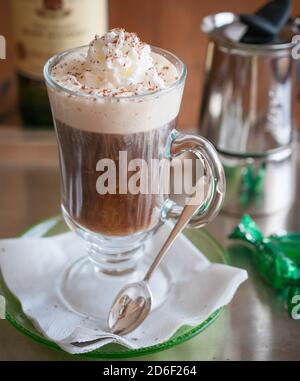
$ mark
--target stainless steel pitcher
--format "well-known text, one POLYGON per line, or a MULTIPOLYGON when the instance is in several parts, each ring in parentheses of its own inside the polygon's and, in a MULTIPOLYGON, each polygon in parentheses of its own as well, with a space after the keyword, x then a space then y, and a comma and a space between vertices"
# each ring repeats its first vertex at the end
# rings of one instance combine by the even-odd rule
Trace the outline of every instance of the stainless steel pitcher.
POLYGON ((223 210, 231 213, 240 214, 246 212, 253 214, 269 214, 289 207, 294 200, 295 190, 295 169, 294 144, 295 130, 296 70, 297 62, 292 56, 293 42, 292 44, 293 26, 288 26, 282 31, 285 43, 263 45, 247 44, 238 42, 245 30, 237 16, 231 13, 221 13, 204 18, 201 29, 209 36, 205 70, 205 80, 200 118, 200 130, 217 148, 222 158, 226 173, 227 193, 223 210))

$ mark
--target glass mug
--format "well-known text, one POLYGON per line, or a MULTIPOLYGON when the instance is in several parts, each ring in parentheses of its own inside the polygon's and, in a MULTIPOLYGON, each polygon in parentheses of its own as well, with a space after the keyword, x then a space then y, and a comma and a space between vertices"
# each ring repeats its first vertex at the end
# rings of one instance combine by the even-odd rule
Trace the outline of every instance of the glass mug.
MULTIPOLYGON (((183 209, 169 199, 169 195, 164 193, 129 193, 120 189, 121 185, 128 185, 134 175, 124 163, 142 159, 145 164, 153 160, 172 159, 187 152, 193 153, 201 162, 210 183, 204 199, 189 226, 196 227, 203 227, 218 214, 225 194, 225 184, 223 168, 216 152, 211 143, 199 136, 180 133, 175 129, 187 73, 184 63, 171 53, 155 47, 152 50, 168 59, 178 69, 178 80, 167 88, 141 95, 115 97, 106 97, 80 93, 66 88, 55 80, 51 74, 51 69, 69 55, 75 53, 87 53, 88 46, 74 49, 55 55, 46 63, 44 71, 57 137, 59 152, 63 217, 70 228, 82 237, 87 244, 87 255, 70 267, 63 276, 61 287, 63 297, 75 310, 86 315, 97 317, 101 315, 91 294, 93 289, 97 289, 100 279, 118 291, 122 283, 141 279, 149 263, 148 257, 145 253, 145 242, 166 220, 177 218, 183 209), (112 163, 112 172, 117 179, 123 176, 123 184, 119 183, 113 192, 105 192, 111 179, 101 180, 101 176, 112 163), (74 291, 80 295, 87 294, 83 297, 73 299, 74 291)), ((147 181, 161 184, 167 176, 164 170, 156 174, 147 181)), ((167 278, 167 272, 160 268, 156 277, 167 278)), ((161 290, 160 294, 167 294, 167 280, 165 290, 161 290)))

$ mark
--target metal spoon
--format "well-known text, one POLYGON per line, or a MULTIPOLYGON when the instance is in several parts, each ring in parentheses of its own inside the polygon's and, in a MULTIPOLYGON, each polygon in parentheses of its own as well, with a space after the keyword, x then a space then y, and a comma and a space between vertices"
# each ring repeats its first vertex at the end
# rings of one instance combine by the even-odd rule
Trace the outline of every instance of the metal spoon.
POLYGON ((110 310, 108 320, 108 326, 111 332, 115 334, 122 335, 128 334, 137 328, 146 318, 150 313, 153 297, 149 285, 149 281, 153 273, 157 268, 165 255, 177 237, 183 230, 199 207, 199 205, 193 205, 187 204, 184 208, 182 213, 162 248, 150 267, 143 280, 139 282, 126 285, 118 294, 115 299, 110 310))

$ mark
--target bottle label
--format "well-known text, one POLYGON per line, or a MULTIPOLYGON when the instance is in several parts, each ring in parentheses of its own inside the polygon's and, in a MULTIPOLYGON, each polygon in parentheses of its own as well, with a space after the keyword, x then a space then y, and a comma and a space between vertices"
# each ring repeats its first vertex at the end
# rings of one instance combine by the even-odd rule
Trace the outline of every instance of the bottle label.
POLYGON ((19 71, 23 74, 34 79, 42 79, 43 66, 50 57, 59 52, 72 48, 88 44, 94 38, 95 34, 102 34, 106 32, 107 28, 107 0, 13 0, 13 7, 14 23, 17 52, 17 63, 19 71))

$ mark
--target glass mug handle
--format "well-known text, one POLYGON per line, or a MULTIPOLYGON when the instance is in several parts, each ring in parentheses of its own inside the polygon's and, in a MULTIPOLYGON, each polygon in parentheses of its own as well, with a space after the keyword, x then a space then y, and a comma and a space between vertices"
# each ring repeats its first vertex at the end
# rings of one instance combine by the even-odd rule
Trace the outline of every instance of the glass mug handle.
MULTIPOLYGON (((166 151, 166 157, 171 160, 185 153, 193 153, 197 159, 200 159, 204 168, 205 177, 209 177, 209 188, 205 198, 201 202, 197 211, 189 223, 187 227, 197 228, 204 227, 218 215, 225 197, 225 176, 223 167, 217 152, 211 143, 206 139, 197 135, 191 134, 182 134, 175 130, 173 130, 170 135, 166 151)), ((175 219, 179 217, 183 210, 183 206, 179 206, 173 201, 168 199, 164 205, 164 213, 165 219, 175 219)), ((200 186, 198 181, 195 187, 200 186)))

